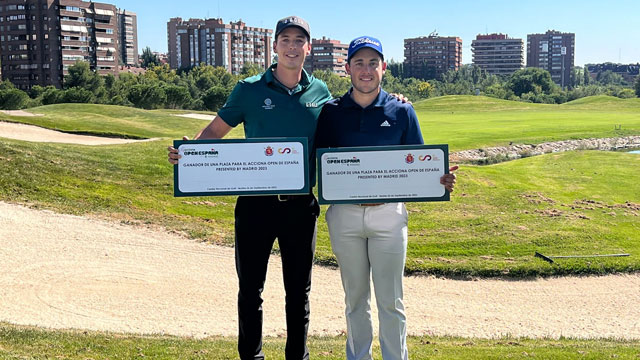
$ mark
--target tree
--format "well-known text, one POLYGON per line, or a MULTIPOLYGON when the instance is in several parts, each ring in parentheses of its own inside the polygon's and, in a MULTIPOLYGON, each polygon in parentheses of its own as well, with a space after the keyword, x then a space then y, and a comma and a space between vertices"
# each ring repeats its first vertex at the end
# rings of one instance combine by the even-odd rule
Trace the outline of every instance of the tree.
POLYGON ((582 78, 580 76, 580 71, 578 67, 574 67, 570 72, 570 76, 569 89, 572 89, 580 85, 581 85, 582 78))
POLYGON ((508 87, 516 96, 520 96, 523 94, 532 92, 534 93, 542 93, 549 94, 554 86, 550 73, 548 71, 538 68, 526 68, 517 71, 511 76, 508 82, 508 87))
POLYGON ((189 76, 192 77, 197 88, 196 91, 198 94, 191 93, 192 97, 197 98, 200 94, 205 93, 214 86, 218 86, 229 90, 229 93, 237 81, 236 77, 228 72, 224 67, 216 67, 201 64, 200 66, 195 67, 189 72, 189 76))
POLYGON ((586 65, 585 66, 583 70, 583 75, 584 77, 583 82, 585 86, 590 84, 591 82, 591 78, 589 72, 589 71, 586 65))
POLYGON ((413 88, 419 99, 424 99, 428 98, 432 95, 433 91, 433 87, 432 86, 429 82, 418 80, 415 84, 413 88))
POLYGON ((596 78, 596 79, 600 84, 605 85, 621 85, 625 82, 624 81, 623 77, 619 74, 615 73, 611 70, 607 70, 603 72, 599 72, 596 78))
POLYGON ((158 80, 170 84, 179 84, 180 79, 175 70, 171 69, 168 64, 156 65, 150 64, 145 73, 141 75, 142 79, 149 80, 158 80))
POLYGON ((44 90, 41 96, 41 100, 43 105, 47 105, 61 103, 63 102, 65 93, 64 90, 57 89, 57 88, 49 84, 44 90))
POLYGON ((143 49, 142 58, 142 65, 140 65, 144 68, 148 68, 152 66, 160 66, 161 64, 156 54, 155 56, 151 50, 148 46, 143 49))
POLYGON ((260 74, 265 71, 264 67, 258 64, 250 63, 245 63, 242 68, 240 74, 242 78, 250 77, 256 75, 260 74))
POLYGON ((64 91, 63 102, 68 103, 93 103, 95 98, 93 93, 85 88, 79 87, 73 87, 64 91))
POLYGON ((15 85, 12 84, 11 81, 7 80, 4 81, 0 80, 0 90, 2 90, 15 89, 15 85))
POLYGON ((46 88, 39 85, 34 85, 29 92, 29 96, 33 99, 35 99, 41 96, 45 90, 46 88))
POLYGON ((638 97, 640 97, 640 76, 639 74, 636 78, 635 85, 635 92, 638 97))
POLYGON ((70 66, 68 70, 68 74, 64 80, 64 89, 70 89, 76 87, 82 88, 96 94, 104 84, 102 77, 90 69, 89 64, 86 62, 77 61, 75 64, 70 66))
POLYGON ((179 108, 183 108, 190 103, 192 99, 187 88, 183 86, 171 85, 166 85, 164 89, 166 96, 166 103, 167 107, 174 109, 179 108))
POLYGON ((26 93, 18 89, 14 88, 7 88, 9 89, 0 90, 0 109, 11 110, 15 110, 19 109, 24 108, 30 98, 26 93))
POLYGON ((502 85, 504 84, 496 83, 489 86, 484 89, 484 95, 491 97, 502 99, 509 99, 513 94, 510 90, 504 89, 506 88, 502 85))
POLYGON ((163 106, 166 101, 166 95, 163 89, 159 84, 150 83, 148 84, 138 84, 131 87, 128 94, 128 100, 137 107, 147 109, 155 109, 163 106))
POLYGON ((387 64, 387 72, 394 76, 394 77, 402 79, 405 77, 404 70, 404 64, 401 62, 395 62, 392 58, 387 64))
POLYGON ((351 81, 350 83, 349 77, 342 77, 328 70, 317 70, 313 72, 313 76, 323 81, 327 86, 332 96, 332 97, 336 98, 341 96, 347 92, 351 86, 351 81))
POLYGON ((224 104, 227 98, 230 94, 230 90, 226 89, 221 86, 212 86, 202 97, 202 101, 204 106, 209 110, 214 111, 218 111, 224 104))

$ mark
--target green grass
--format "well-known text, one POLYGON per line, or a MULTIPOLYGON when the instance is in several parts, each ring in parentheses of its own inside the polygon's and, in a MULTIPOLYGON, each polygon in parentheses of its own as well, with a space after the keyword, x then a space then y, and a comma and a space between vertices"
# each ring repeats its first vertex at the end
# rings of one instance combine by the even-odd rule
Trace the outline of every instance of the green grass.
POLYGON ((445 96, 417 102, 414 106, 420 121, 425 142, 434 144, 449 143, 451 151, 497 146, 504 146, 510 143, 536 144, 544 142, 573 139, 615 137, 640 134, 640 99, 621 99, 605 96, 600 96, 581 99, 561 105, 535 104, 471 96, 445 96))
POLYGON ((411 203, 407 205, 410 212, 409 244, 407 266, 409 271, 443 275, 521 276, 562 274, 628 272, 640 270, 640 247, 636 246, 640 237, 640 186, 637 181, 637 175, 640 171, 640 156, 615 152, 581 151, 533 157, 484 167, 464 166, 458 173, 459 185, 450 202, 442 204, 427 204, 411 203), (630 253, 631 257, 615 258, 560 260, 552 265, 533 257, 535 250, 547 255, 580 255, 630 253))
MULTIPOLYGON (((134 108, 109 105, 81 104, 57 104, 32 108, 25 110, 35 114, 43 114, 44 116, 29 117, 11 116, 0 112, 0 121, 18 122, 70 133, 77 133, 140 139, 147 138, 166 137, 180 139, 185 135, 192 137, 196 132, 207 124, 206 120, 196 119, 174 116, 178 114, 190 113, 194 111, 164 110, 156 110, 150 111, 134 108)), ((242 136, 241 127, 232 132, 231 136, 236 137, 242 136)), ((201 112, 195 112, 205 114, 214 115, 213 113, 201 112)))
MULTIPOLYGON (((51 331, 29 327, 10 325, 0 323, 0 359, 152 359, 237 359, 235 338, 215 337, 200 340, 167 336, 151 335, 147 336, 79 331, 51 331)), ((640 342, 627 340, 605 339, 587 340, 565 339, 525 339, 507 338, 491 340, 425 336, 408 338, 409 355, 413 359, 559 359, 602 359, 606 358, 627 359, 640 359, 640 342)), ((309 341, 310 357, 314 359, 344 359, 345 337, 311 337, 309 341)), ((285 338, 266 338, 264 346, 265 356, 270 359, 284 359, 285 338)), ((379 347, 376 343, 373 350, 375 359, 381 358, 379 347)))
MULTIPOLYGON (((626 153, 580 151, 532 157, 485 167, 466 165, 460 169, 457 189, 449 203, 410 203, 410 236, 407 264, 407 272, 455 276, 522 276, 627 272, 640 270, 640 187, 637 178, 640 168, 640 156, 626 153), (547 255, 630 253, 631 257, 564 260, 551 265, 533 257, 535 250, 547 255)), ((201 240, 227 245, 233 244, 233 207, 236 197, 176 198, 172 196, 172 167, 166 162, 166 148, 173 138, 194 134, 207 122, 171 116, 175 111, 146 111, 124 107, 68 104, 32 109, 35 113, 46 113, 44 117, 19 118, 24 122, 79 132, 119 133, 129 136, 147 137, 164 136, 164 140, 126 145, 90 146, 28 142, 0 139, 0 199, 66 213, 89 215, 129 223, 139 223, 162 227, 201 240)), ((610 122, 628 121, 622 128, 640 135, 640 102, 636 99, 622 100, 599 97, 559 106, 521 103, 478 97, 461 96, 434 99, 417 104, 427 141, 448 132, 442 140, 460 148, 475 148, 484 142, 498 146, 501 137, 517 140, 532 136, 522 130, 525 125, 541 139, 568 139, 579 133, 592 133, 594 137, 610 136, 609 129, 597 130, 610 122), (569 121, 546 121, 543 127, 537 115, 550 117, 570 113, 569 121), (498 116, 518 118, 513 125, 496 126, 498 116), (485 125, 500 128, 494 140, 481 130, 485 125), (463 114, 454 127, 450 125, 457 113, 463 114), (463 147, 463 136, 473 140, 463 147), (604 111, 591 110, 592 105, 604 111), (574 129, 566 123, 577 123, 574 129)), ((320 262, 335 265, 323 216, 320 216, 316 259, 320 262)), ((231 136, 241 137, 241 129, 235 129, 231 136)))

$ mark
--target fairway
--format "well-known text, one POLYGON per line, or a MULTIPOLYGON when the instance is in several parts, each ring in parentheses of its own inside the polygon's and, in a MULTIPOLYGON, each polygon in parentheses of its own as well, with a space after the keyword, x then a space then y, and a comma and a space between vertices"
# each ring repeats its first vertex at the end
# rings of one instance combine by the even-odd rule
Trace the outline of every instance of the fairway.
MULTIPOLYGON (((522 276, 627 272, 640 270, 639 216, 640 212, 640 186, 636 180, 640 167, 640 156, 626 153, 589 151, 578 151, 539 156, 488 166, 464 165, 458 173, 459 183, 449 203, 410 203, 409 245, 407 272, 454 276, 522 276), (533 257, 535 250, 550 255, 580 255, 629 252, 631 257, 559 261, 552 265, 533 257)), ((90 215, 132 223, 148 224, 214 243, 233 245, 233 197, 187 198, 177 199, 172 196, 172 169, 166 160, 166 147, 175 139, 195 134, 207 121, 172 116, 176 111, 147 111, 117 106, 65 104, 29 109, 45 116, 25 118, 0 114, 0 120, 27 123, 74 133, 107 134, 133 138, 163 137, 164 140, 135 144, 101 146, 93 148, 87 146, 37 143, 0 139, 0 160, 6 165, 0 175, 0 199, 80 215, 90 215)), ((640 99, 621 100, 609 97, 592 97, 561 105, 541 105, 468 96, 448 96, 415 103, 427 143, 448 143, 453 151, 514 143, 533 143, 590 137, 597 138, 640 134, 640 99)), ((320 263, 335 264, 322 214, 320 218, 316 258, 320 263)), ((234 129, 230 136, 242 137, 242 129, 234 129)))
POLYGON ((535 104, 471 96, 445 96, 417 102, 414 106, 419 118, 425 142, 434 144, 449 143, 451 152, 484 147, 503 146, 511 144, 537 144, 545 142, 574 139, 617 137, 640 134, 640 99, 621 99, 605 96, 598 96, 581 99, 560 105, 535 104))

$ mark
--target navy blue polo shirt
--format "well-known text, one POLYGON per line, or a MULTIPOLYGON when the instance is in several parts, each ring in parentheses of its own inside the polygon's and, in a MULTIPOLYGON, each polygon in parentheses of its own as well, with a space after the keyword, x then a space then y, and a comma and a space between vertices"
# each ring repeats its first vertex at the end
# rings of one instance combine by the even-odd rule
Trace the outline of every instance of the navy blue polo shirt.
POLYGON ((373 103, 364 108, 354 102, 350 95, 351 90, 341 97, 330 101, 325 104, 319 118, 316 144, 317 148, 398 145, 412 145, 424 143, 416 113, 411 105, 399 101, 381 89, 380 93, 373 103))

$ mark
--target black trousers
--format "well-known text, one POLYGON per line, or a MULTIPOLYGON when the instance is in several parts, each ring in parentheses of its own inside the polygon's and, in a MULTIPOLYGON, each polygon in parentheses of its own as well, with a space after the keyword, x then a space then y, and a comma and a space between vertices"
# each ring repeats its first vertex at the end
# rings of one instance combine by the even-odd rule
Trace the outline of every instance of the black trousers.
POLYGON ((293 196, 242 196, 238 198, 235 210, 235 251, 236 267, 239 280, 238 308, 239 322, 238 350, 241 359, 264 359, 262 348, 262 331, 263 315, 261 294, 264 287, 269 256, 274 242, 277 237, 281 253, 284 285, 286 294, 285 302, 287 330, 287 338, 285 356, 288 360, 308 359, 309 355, 306 343, 309 320, 309 294, 311 286, 311 273, 316 241, 316 220, 319 214, 319 205, 313 195, 293 196))

